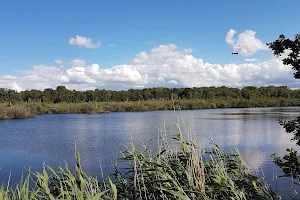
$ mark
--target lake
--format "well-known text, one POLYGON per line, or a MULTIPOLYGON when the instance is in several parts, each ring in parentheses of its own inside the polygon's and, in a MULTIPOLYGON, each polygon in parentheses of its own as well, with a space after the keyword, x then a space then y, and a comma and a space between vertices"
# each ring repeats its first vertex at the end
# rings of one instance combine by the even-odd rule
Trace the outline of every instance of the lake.
POLYGON ((184 120, 186 129, 196 135, 198 144, 203 147, 212 139, 219 145, 226 149, 237 146, 250 168, 259 175, 265 178, 270 185, 282 194, 287 193, 292 194, 295 188, 291 187, 289 178, 276 180, 276 176, 281 172, 273 165, 270 154, 274 152, 281 156, 285 154, 287 148, 298 148, 290 140, 292 135, 285 133, 283 128, 278 123, 277 119, 293 119, 300 113, 300 107, 283 107, 281 108, 260 108, 238 109, 219 109, 184 111, 174 113, 174 111, 130 112, 121 112, 105 114, 72 114, 50 115, 39 115, 34 118, 22 120, 10 120, 0 121, 0 182, 7 182, 11 172, 11 184, 19 180, 24 169, 29 167, 40 170, 43 162, 55 166, 67 161, 73 167, 74 147, 75 140, 80 151, 83 169, 88 175, 100 176, 101 170, 105 173, 112 173, 112 168, 111 164, 117 156, 116 149, 124 150, 131 141, 138 143, 142 141, 153 147, 158 143, 150 140, 157 137, 159 130, 176 133, 175 126, 176 114, 184 120))

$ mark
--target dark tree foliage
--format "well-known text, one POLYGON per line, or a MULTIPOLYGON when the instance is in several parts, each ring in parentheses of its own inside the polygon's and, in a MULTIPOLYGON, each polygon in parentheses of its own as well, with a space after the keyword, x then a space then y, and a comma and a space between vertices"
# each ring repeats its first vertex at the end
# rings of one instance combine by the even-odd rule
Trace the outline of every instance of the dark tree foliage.
MULTIPOLYGON (((290 40, 283 35, 280 35, 278 39, 274 42, 267 44, 272 51, 275 56, 281 56, 286 50, 290 51, 288 55, 282 60, 284 65, 290 65, 295 70, 294 75, 295 79, 300 79, 300 34, 297 34, 294 40, 290 40)), ((276 156, 276 154, 271 154, 274 159, 274 163, 282 169, 285 174, 285 176, 292 177, 296 180, 300 182, 300 156, 298 155, 296 150, 292 149, 287 149, 287 154, 281 158, 276 156)), ((296 119, 287 121, 280 121, 280 123, 283 127, 287 133, 292 133, 295 135, 292 139, 300 147, 300 115, 296 119)), ((283 91, 280 91, 282 96, 283 91)))
POLYGON ((281 120, 279 121, 280 125, 282 125, 284 129, 285 129, 287 133, 292 133, 294 134, 294 138, 293 136, 292 140, 297 142, 296 143, 299 147, 300 145, 300 116, 296 117, 298 118, 292 120, 286 121, 281 121, 281 120))
POLYGON ((99 89, 83 91, 70 90, 63 86, 59 86, 55 89, 48 88, 43 91, 37 90, 28 90, 20 92, 21 93, 8 89, 0 88, 0 102, 22 102, 61 103, 63 102, 68 103, 91 102, 97 101, 98 102, 115 102, 136 101, 159 100, 193 99, 204 99, 233 100, 244 100, 242 99, 251 100, 277 98, 288 98, 295 99, 300 98, 300 90, 292 90, 285 86, 278 86, 280 87, 272 86, 262 87, 258 88, 253 86, 247 86, 242 89, 225 87, 226 86, 218 87, 204 87, 182 88, 167 88, 161 87, 155 88, 133 89, 118 91, 99 89))
POLYGON ((300 180, 300 158, 297 154, 297 151, 293 149, 287 149, 288 154, 282 157, 284 158, 277 157, 275 153, 271 155, 274 160, 274 163, 282 169, 284 173, 285 174, 280 177, 293 177, 295 181, 294 182, 295 184, 299 184, 300 183, 296 182, 300 180))
POLYGON ((268 47, 272 50, 274 55, 279 56, 281 56, 286 50, 290 50, 291 52, 282 60, 284 65, 291 65, 294 70, 295 70, 294 75, 294 76, 296 79, 300 79, 300 59, 299 55, 300 51, 300 34, 297 34, 294 40, 291 40, 287 38, 283 35, 281 35, 280 34, 279 39, 271 43, 267 43, 268 47))

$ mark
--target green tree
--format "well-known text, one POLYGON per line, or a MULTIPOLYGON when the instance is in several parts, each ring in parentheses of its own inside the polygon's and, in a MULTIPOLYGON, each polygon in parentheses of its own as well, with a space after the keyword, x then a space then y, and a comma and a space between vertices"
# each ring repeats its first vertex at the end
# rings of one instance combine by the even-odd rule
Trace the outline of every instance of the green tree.
POLYGON ((253 86, 246 86, 248 87, 244 87, 242 90, 242 94, 243 98, 248 99, 252 99, 259 98, 261 94, 258 89, 257 87, 253 86))
MULTIPOLYGON (((288 55, 282 60, 283 64, 292 66, 292 69, 295 70, 294 75, 295 79, 300 79, 300 35, 297 34, 294 40, 290 40, 283 35, 280 35, 278 39, 274 42, 267 44, 272 51, 275 56, 280 56, 288 50, 289 50, 288 55)), ((286 155, 281 158, 276 156, 276 154, 273 154, 274 162, 282 169, 285 174, 285 176, 292 177, 296 180, 300 182, 300 156, 298 155, 296 150, 292 149, 288 149, 286 155)), ((288 121, 280 121, 280 123, 286 131, 288 133, 293 133, 295 136, 291 139, 297 142, 295 143, 300 146, 300 115, 296 119, 288 121)), ((281 95, 286 95, 286 92, 283 92, 282 89, 285 90, 285 88, 280 88, 278 96, 281 95)))
POLYGON ((71 98, 69 97, 71 97, 70 92, 65 86, 59 86, 56 88, 55 97, 54 103, 66 102, 70 102, 71 98))
POLYGON ((293 40, 286 38, 283 34, 278 37, 280 38, 271 43, 267 43, 267 46, 272 50, 274 55, 276 56, 280 56, 288 50, 290 50, 289 54, 282 60, 284 65, 291 65, 294 70, 295 70, 294 75, 294 76, 296 79, 300 79, 300 60, 299 56, 300 50, 300 34, 295 35, 295 39, 293 40))

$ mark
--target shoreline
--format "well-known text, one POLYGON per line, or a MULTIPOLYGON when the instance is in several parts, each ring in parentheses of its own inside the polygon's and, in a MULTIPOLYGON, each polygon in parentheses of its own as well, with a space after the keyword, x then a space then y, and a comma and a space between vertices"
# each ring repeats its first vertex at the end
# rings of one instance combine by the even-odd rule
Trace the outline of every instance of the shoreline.
POLYGON ((114 112, 142 112, 151 111, 176 110, 194 110, 211 109, 234 108, 246 108, 289 107, 295 107, 300 106, 300 102, 299 99, 293 99, 259 99, 255 100, 235 99, 228 100, 212 99, 205 100, 201 99, 197 99, 173 101, 154 100, 148 101, 139 101, 117 102, 95 102, 73 103, 59 103, 55 104, 51 103, 16 103, 12 105, 7 103, 0 104, 0 120, 23 119, 32 118, 36 115, 47 114, 108 114, 114 112))

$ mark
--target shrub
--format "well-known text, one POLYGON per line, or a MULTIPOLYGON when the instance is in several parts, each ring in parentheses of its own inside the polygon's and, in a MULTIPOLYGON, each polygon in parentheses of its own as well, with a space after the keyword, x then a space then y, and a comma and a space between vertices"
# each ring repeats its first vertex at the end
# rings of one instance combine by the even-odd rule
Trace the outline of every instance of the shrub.
POLYGON ((80 108, 79 113, 83 113, 90 114, 94 112, 94 107, 93 109, 92 105, 84 105, 80 108))
POLYGON ((1 108, 0 111, 0 119, 22 119, 34 117, 34 115, 24 107, 22 106, 14 106, 12 107, 1 108))

